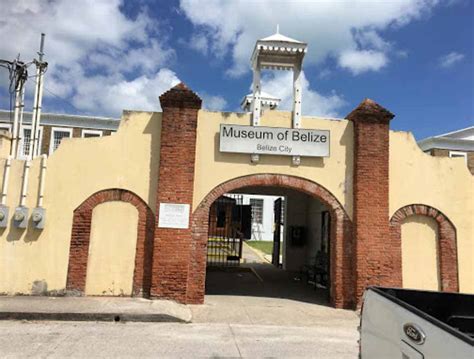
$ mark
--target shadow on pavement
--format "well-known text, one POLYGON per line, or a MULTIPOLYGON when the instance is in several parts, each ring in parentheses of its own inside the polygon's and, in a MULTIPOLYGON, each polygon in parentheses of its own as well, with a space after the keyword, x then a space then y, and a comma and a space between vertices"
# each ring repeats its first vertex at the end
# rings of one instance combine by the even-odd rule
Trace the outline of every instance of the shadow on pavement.
POLYGON ((262 263, 249 263, 247 264, 242 264, 238 267, 208 268, 206 276, 206 295, 218 295, 281 298, 297 301, 322 305, 329 306, 327 290, 314 287, 301 279, 299 273, 290 272, 277 268, 270 264, 262 263))

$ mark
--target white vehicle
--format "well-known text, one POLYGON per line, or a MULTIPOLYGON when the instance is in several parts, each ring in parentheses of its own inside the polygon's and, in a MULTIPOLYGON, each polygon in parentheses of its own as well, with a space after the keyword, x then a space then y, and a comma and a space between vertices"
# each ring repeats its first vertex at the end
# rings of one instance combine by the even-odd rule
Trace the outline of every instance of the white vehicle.
POLYGON ((404 359, 441 358, 445 359, 458 358, 474 359, 474 295, 440 292, 374 287, 369 287, 365 293, 361 311, 360 338, 360 357, 364 359, 397 358, 404 359))

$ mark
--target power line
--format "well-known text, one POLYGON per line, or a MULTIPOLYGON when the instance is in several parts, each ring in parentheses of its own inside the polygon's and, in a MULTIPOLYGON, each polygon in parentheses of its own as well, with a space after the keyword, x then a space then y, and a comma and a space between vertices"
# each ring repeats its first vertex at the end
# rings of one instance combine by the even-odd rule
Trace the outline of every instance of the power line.
POLYGON ((11 61, 0 59, 0 66, 8 70, 9 74, 9 84, 8 88, 9 96, 9 112, 10 122, 12 122, 13 104, 13 98, 15 93, 21 93, 22 90, 28 77, 28 72, 27 68, 33 63, 25 63, 19 60, 19 54, 16 60, 11 61))
MULTIPOLYGON (((45 90, 52 95, 59 99, 73 108, 78 111, 80 111, 81 110, 76 107, 70 102, 64 98, 58 95, 46 87, 44 85, 44 90, 45 90)), ((36 83, 37 82, 36 79, 32 80, 36 83)))

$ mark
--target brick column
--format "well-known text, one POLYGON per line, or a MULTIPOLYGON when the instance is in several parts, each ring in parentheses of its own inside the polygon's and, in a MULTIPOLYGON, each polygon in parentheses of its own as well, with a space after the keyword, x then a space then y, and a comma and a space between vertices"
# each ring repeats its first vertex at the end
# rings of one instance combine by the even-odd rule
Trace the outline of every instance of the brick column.
POLYGON ((356 298, 359 303, 365 288, 369 285, 390 285, 392 268, 389 216, 389 124, 394 115, 370 99, 365 99, 359 106, 348 115, 347 119, 354 123, 354 163, 353 186, 354 199, 353 204, 353 226, 354 252, 353 262, 355 277, 356 298))
MULTIPOLYGON (((180 83, 159 97, 163 113, 162 116, 159 175, 157 194, 157 225, 158 223, 160 203, 170 203, 189 204, 192 208, 195 162, 195 155, 197 120, 198 112, 201 107, 201 99, 184 85, 180 83)), ((153 255, 153 271, 151 296, 172 299, 182 302, 187 302, 188 269, 192 244, 191 227, 185 229, 156 228, 153 255)))

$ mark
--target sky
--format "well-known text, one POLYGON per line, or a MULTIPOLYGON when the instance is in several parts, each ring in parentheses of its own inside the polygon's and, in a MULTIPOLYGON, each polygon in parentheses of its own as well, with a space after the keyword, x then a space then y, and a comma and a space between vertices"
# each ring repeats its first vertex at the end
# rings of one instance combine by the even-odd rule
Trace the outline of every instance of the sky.
MULTIPOLYGON (((160 111, 158 96, 182 80, 202 98, 206 109, 216 111, 241 111, 239 105, 243 97, 250 92, 252 78, 250 58, 256 40, 274 34, 278 23, 281 34, 309 43, 303 65, 303 115, 343 118, 365 98, 369 97, 395 114, 391 129, 410 131, 419 139, 474 125, 474 1, 466 0, 351 0, 289 1, 255 0, 251 1, 209 0, 80 0, 3 0, 0 16, 0 59, 12 60, 18 56, 25 62, 30 62, 37 54, 41 32, 46 33, 45 58, 48 62, 42 111, 72 114, 84 114, 119 118, 123 109, 132 110, 160 111)), ((266 71, 263 75, 261 90, 282 99, 280 110, 291 110, 292 85, 291 72, 266 71)), ((10 104, 8 72, 0 67, 0 108, 8 109, 10 104)), ((30 65, 27 86, 26 110, 32 110, 36 68, 30 65)))

